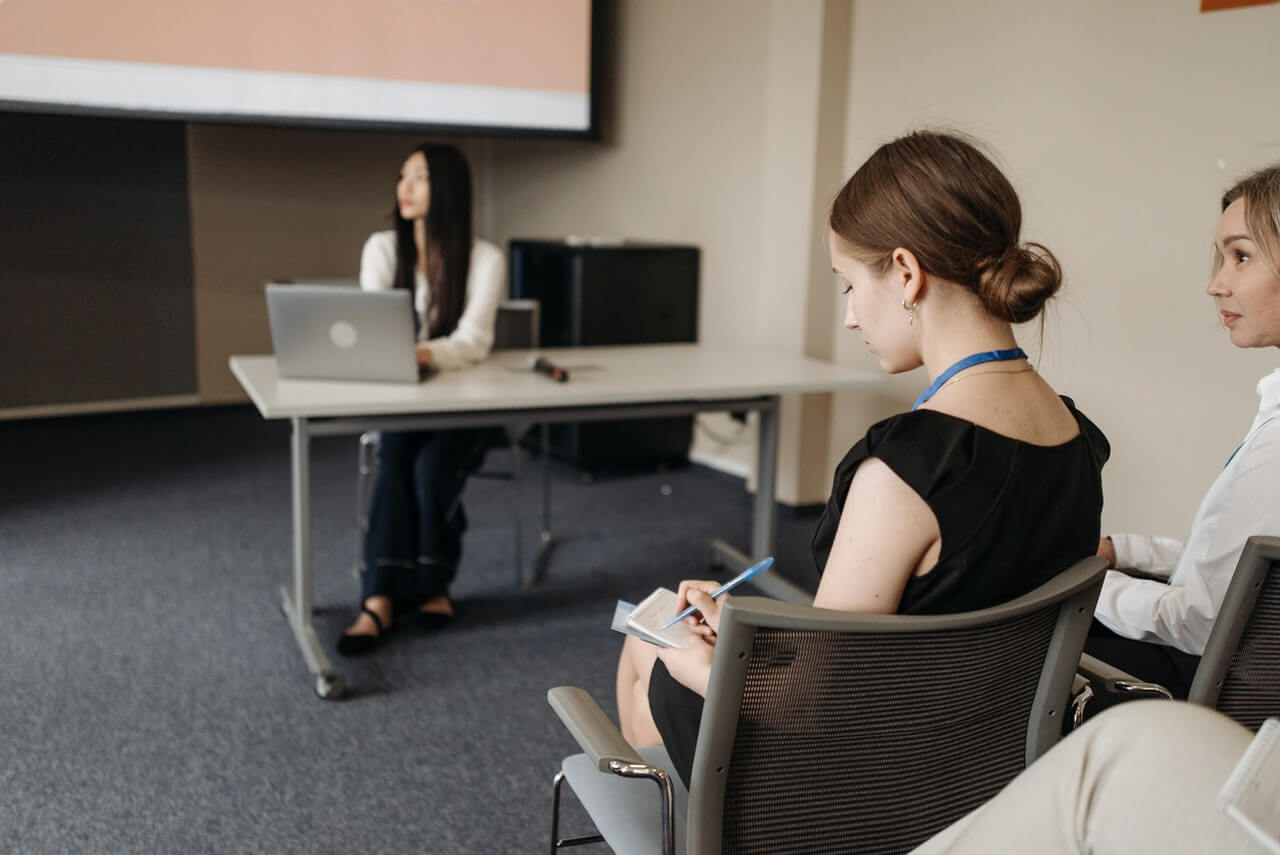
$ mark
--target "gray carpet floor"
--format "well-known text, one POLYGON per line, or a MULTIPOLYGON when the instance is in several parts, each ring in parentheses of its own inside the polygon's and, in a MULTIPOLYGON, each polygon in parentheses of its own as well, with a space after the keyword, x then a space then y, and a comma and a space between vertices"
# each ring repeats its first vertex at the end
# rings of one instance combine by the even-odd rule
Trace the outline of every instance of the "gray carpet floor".
MULTIPOLYGON (((751 501, 739 481, 696 467, 602 472, 587 483, 568 463, 553 463, 556 548, 543 584, 521 591, 514 569, 511 483, 472 478, 464 496, 471 524, 454 593, 459 618, 438 634, 399 629, 385 648, 362 660, 333 660, 349 686, 346 700, 318 700, 278 605, 278 586, 288 580, 291 553, 287 426, 264 423, 250 407, 229 407, 0 423, 5 475, 0 482, 0 853, 535 852, 548 846, 551 777, 573 743, 544 700, 549 686, 582 685, 614 714, 613 675, 621 637, 608 628, 615 600, 639 598, 657 586, 706 575, 707 542, 718 535, 740 546, 747 543, 751 501)), ((355 438, 325 438, 314 441, 313 488, 317 632, 328 649, 354 614, 358 585, 350 572, 358 542, 354 524, 355 438)), ((807 551, 815 515, 784 513, 779 526, 778 567, 802 585, 815 581, 807 551)), ((565 833, 585 830, 571 805, 565 833)), ((497 450, 485 468, 509 466, 497 450)))

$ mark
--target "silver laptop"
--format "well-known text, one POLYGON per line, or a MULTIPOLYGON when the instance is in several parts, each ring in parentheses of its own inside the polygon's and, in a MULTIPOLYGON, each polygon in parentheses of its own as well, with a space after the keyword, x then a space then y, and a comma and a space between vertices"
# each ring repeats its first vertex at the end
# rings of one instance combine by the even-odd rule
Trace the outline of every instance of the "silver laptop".
POLYGON ((375 381, 415 383, 421 380, 415 350, 411 295, 404 289, 372 292, 349 286, 296 283, 268 283, 266 293, 271 333, 280 376, 285 378, 375 381))

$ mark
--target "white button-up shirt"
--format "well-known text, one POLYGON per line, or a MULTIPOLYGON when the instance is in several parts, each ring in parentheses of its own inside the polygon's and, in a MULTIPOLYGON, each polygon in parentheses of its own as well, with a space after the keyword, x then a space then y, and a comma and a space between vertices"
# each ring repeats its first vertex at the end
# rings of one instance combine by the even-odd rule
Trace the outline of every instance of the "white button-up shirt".
POLYGON ((1253 535, 1280 535, 1280 368, 1258 381, 1260 408, 1248 434, 1202 500, 1185 543, 1172 538, 1127 534, 1111 534, 1119 567, 1131 567, 1168 578, 1167 583, 1134 578, 1117 571, 1107 572, 1094 616, 1119 636, 1164 644, 1201 656, 1246 539, 1253 535))
MULTIPOLYGON (((430 302, 430 286, 422 272, 415 272, 415 310, 419 317, 419 341, 431 347, 433 367, 441 370, 456 368, 482 360, 488 355, 494 339, 495 319, 499 304, 506 295, 506 272, 503 254, 494 244, 476 238, 472 245, 464 308, 456 328, 450 335, 428 338, 427 308, 430 302)), ((389 290, 395 287, 396 253, 396 234, 392 229, 375 233, 367 240, 362 252, 359 281, 363 290, 389 290)))

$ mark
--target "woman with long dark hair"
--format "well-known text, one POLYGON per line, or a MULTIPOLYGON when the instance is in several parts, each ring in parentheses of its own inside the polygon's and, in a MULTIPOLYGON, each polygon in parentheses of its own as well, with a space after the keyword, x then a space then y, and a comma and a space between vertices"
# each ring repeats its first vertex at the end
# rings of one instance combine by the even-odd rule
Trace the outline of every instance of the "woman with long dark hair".
MULTIPOLYGON (((407 289, 412 293, 419 365, 447 371, 480 361, 488 355, 493 342, 496 311, 506 286, 503 255, 494 244, 473 238, 471 178, 466 159, 456 147, 443 144, 424 144, 415 149, 402 164, 396 187, 395 229, 374 233, 363 246, 359 284, 366 290, 407 289)), ((336 644, 338 653, 353 657, 377 648, 397 615, 409 614, 423 628, 437 628, 450 620, 454 611, 447 590, 456 572, 466 520, 459 500, 466 477, 483 453, 485 431, 481 429, 384 432, 380 440, 378 473, 372 496, 362 578, 361 613, 336 644)))

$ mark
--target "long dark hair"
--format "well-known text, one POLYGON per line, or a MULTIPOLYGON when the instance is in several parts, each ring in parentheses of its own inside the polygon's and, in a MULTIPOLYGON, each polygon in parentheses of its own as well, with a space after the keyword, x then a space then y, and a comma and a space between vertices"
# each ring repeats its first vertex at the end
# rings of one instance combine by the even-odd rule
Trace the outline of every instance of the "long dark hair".
MULTIPOLYGON (((452 145, 427 143, 413 150, 423 154, 427 164, 429 187, 429 205, 425 220, 428 248, 426 262, 426 273, 430 288, 431 301, 426 313, 429 325, 428 337, 450 335, 456 328, 464 306, 473 238, 472 221, 472 187, 469 167, 461 151, 452 145)), ((413 222, 400 216, 398 204, 393 208, 397 245, 396 286, 413 292, 417 252, 413 231, 413 222)))

